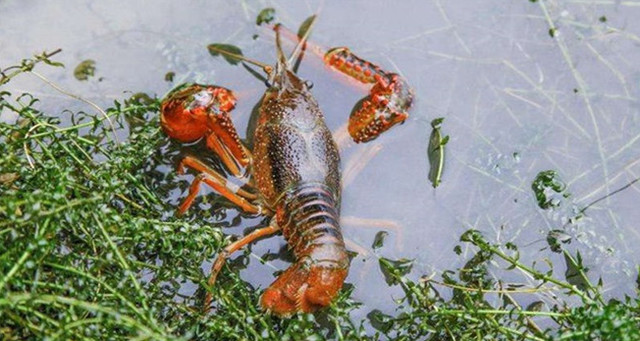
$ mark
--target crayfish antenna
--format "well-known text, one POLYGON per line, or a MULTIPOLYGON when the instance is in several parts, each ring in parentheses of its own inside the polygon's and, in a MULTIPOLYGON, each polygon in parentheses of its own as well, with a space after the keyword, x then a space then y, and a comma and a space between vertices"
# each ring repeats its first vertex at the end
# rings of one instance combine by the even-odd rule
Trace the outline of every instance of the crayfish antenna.
POLYGON ((288 69, 289 65, 289 63, 285 57, 283 51, 281 42, 280 31, 281 24, 274 25, 274 29, 276 33, 276 45, 277 59, 277 63, 281 68, 281 70, 288 69))
POLYGON ((298 59, 302 52, 304 51, 306 43, 313 27, 315 25, 317 14, 314 14, 310 19, 309 25, 301 37, 299 37, 299 40, 288 60, 288 64, 291 64, 294 60, 298 59))
POLYGON ((242 61, 262 68, 264 72, 270 75, 273 69, 271 65, 249 58, 243 55, 237 54, 227 51, 223 49, 220 49, 214 46, 208 46, 208 49, 215 51, 217 53, 238 59, 242 61))

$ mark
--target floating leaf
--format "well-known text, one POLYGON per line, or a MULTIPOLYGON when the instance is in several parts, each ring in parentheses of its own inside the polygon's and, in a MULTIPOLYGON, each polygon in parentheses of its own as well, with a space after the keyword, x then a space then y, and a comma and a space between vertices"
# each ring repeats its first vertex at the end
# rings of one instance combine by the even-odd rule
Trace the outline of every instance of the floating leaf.
POLYGON ((435 189, 440 183, 442 174, 444 167, 444 155, 445 157, 444 147, 449 140, 449 136, 442 137, 440 130, 440 126, 445 118, 436 118, 430 123, 433 129, 430 138, 428 148, 428 155, 430 166, 429 179, 435 189))
POLYGON ((561 244, 566 244, 571 242, 571 236, 562 230, 553 230, 548 233, 547 237, 547 241, 550 247, 553 252, 561 252, 562 248, 561 244))
POLYGON ((241 49, 233 45, 227 44, 223 44, 215 43, 207 46, 209 53, 214 56, 222 55, 225 60, 232 65, 236 65, 243 60, 240 56, 243 56, 241 49))
POLYGON ((301 24, 297 33, 298 38, 302 38, 307 32, 311 27, 317 15, 313 15, 309 17, 301 24))
POLYGON ((173 82, 175 76, 175 72, 169 71, 171 72, 167 72, 164 77, 164 80, 168 82, 173 82))
POLYGON ((90 59, 86 60, 85 60, 78 64, 74 70, 74 76, 77 80, 84 81, 88 80, 90 76, 91 77, 94 76, 95 72, 95 61, 90 59))
POLYGON ((375 235, 373 245, 372 243, 372 248, 375 250, 380 248, 383 246, 385 238, 388 236, 388 232, 384 231, 380 231, 375 235))
POLYGON ((556 171, 552 170, 547 170, 539 172, 538 174, 532 183, 531 187, 536 197, 539 207, 543 209, 547 209, 559 206, 562 198, 567 198, 570 194, 565 192, 566 184, 559 179, 556 171))
POLYGON ((400 277, 407 275, 411 271, 413 264, 413 260, 411 259, 402 258, 398 260, 392 260, 382 257, 379 260, 379 264, 382 272, 385 278, 386 283, 390 286, 398 283, 400 277))
POLYGON ((256 23, 257 25, 261 25, 263 23, 270 23, 274 20, 275 14, 275 9, 273 8, 264 8, 258 15, 256 19, 256 23))
POLYGON ((456 253, 456 255, 461 255, 462 253, 462 249, 460 245, 456 245, 453 249, 454 253, 456 253))
POLYGON ((432 128, 437 129, 438 127, 439 129, 442 124, 444 120, 444 118, 442 117, 431 120, 431 124, 432 128))

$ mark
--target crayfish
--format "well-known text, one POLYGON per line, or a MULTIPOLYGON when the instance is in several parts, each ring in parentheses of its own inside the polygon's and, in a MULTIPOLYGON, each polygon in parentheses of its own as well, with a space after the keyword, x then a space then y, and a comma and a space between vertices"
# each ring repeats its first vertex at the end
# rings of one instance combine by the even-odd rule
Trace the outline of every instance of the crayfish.
MULTIPOLYGON (((310 30, 304 33, 288 60, 282 51, 279 25, 275 27, 277 58, 275 65, 271 66, 240 56, 234 56, 263 68, 267 76, 267 89, 260 101, 252 151, 240 140, 229 114, 237 102, 232 91, 221 86, 192 84, 183 86, 173 91, 163 100, 161 108, 161 124, 164 131, 172 138, 182 142, 191 142, 205 138, 207 147, 217 155, 232 175, 239 177, 249 175, 247 183, 242 186, 233 185, 223 176, 193 156, 187 156, 179 163, 178 172, 183 173, 186 166, 199 173, 191 185, 188 195, 178 209, 178 214, 182 214, 190 207, 203 181, 246 213, 272 217, 268 226, 257 229, 227 246, 220 252, 212 267, 208 285, 212 287, 228 256, 256 239, 282 232, 297 261, 283 272, 264 292, 261 298, 261 307, 279 316, 286 316, 296 312, 311 312, 328 305, 337 295, 348 273, 349 259, 339 224, 340 218, 341 186, 340 159, 338 149, 321 111, 310 91, 310 84, 301 79, 291 67, 292 61, 299 57, 310 30)), ((363 82, 373 84, 370 94, 356 106, 350 118, 349 131, 355 142, 367 142, 392 126, 405 120, 412 101, 412 93, 405 81, 396 74, 386 73, 378 67, 357 57, 345 48, 337 48, 326 52, 325 61, 334 68, 363 82)), ((211 294, 206 294, 205 311, 211 304, 211 294)))

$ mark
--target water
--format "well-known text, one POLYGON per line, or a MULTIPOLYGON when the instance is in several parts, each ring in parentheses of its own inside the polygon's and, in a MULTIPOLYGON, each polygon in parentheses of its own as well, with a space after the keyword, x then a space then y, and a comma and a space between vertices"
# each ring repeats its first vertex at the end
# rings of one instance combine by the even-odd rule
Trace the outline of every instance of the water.
MULTIPOLYGON (((240 47, 245 55, 271 64, 275 57, 272 31, 255 25, 256 14, 265 7, 275 7, 277 20, 295 31, 305 18, 321 9, 311 40, 323 46, 348 46, 359 55, 405 77, 415 90, 416 102, 409 120, 367 145, 346 144, 342 151, 343 169, 347 169, 364 155, 374 155, 343 189, 344 235, 360 254, 354 258, 347 282, 355 286, 353 298, 365 304, 353 316, 362 319, 372 308, 393 314, 401 289, 385 285, 376 257, 416 259, 411 279, 462 266, 472 251, 464 247, 461 257, 452 252, 462 232, 470 228, 478 229, 492 242, 519 244, 524 263, 552 259, 557 276, 564 276, 564 259, 545 248, 548 231, 561 228, 577 210, 629 183, 640 174, 640 116, 638 101, 640 70, 637 64, 640 29, 637 19, 640 9, 635 2, 617 1, 489 1, 457 2, 433 0, 398 2, 356 1, 341 4, 314 2, 140 1, 136 2, 90 1, 8 1, 0 1, 0 64, 4 67, 43 50, 64 49, 55 59, 67 64, 66 70, 40 67, 35 69, 65 89, 106 107, 139 91, 162 96, 183 80, 218 84, 235 90, 240 96, 233 118, 239 131, 244 133, 251 111, 265 87, 242 67, 235 67, 209 55, 206 44, 229 43, 240 47), (427 146, 432 118, 445 117, 441 132, 450 136, 442 184, 434 190, 428 180, 427 146), (556 210, 540 210, 530 186, 539 171, 555 169, 571 194, 556 210), (84 83, 73 78, 73 67, 86 59, 96 60, 96 76, 84 83), (390 232, 383 247, 375 252, 371 246, 377 231, 390 232), (176 74, 173 84, 163 79, 169 70, 176 74), (391 221, 377 227, 362 219, 391 221)), ((634 205, 640 196, 637 184, 591 206, 580 224, 565 226, 572 239, 569 250, 582 252, 591 280, 603 277, 607 298, 633 293, 640 236, 636 226, 640 213, 634 205)), ((314 82, 313 91, 333 132, 345 123, 354 103, 366 94, 323 66, 316 57, 308 57, 300 67, 301 76, 314 82)), ((273 271, 286 268, 290 262, 281 236, 253 244, 250 256, 239 255, 241 277, 256 287, 266 287, 273 279, 273 271), (267 265, 257 259, 270 253, 267 265)), ((237 211, 204 189, 205 199, 183 219, 203 218, 213 224, 224 223, 229 234, 240 234, 264 222, 259 218, 242 218, 237 211)), ((192 176, 172 176, 172 170, 183 151, 168 140, 150 166, 156 173, 167 176, 152 183, 173 206, 180 202, 192 176)), ((47 112, 65 117, 63 110, 90 110, 84 104, 61 95, 31 75, 22 75, 7 86, 9 92, 28 91, 38 96, 47 112)), ((496 268, 492 271, 505 281, 528 282, 528 278, 496 268)), ((193 292, 196 288, 187 286, 182 291, 193 292)))

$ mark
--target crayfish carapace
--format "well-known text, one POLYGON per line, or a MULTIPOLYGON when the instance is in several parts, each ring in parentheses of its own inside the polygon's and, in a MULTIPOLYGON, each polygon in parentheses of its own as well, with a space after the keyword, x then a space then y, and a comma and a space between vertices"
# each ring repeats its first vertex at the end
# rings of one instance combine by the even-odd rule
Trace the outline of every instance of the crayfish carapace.
MULTIPOLYGON (((298 57, 310 30, 302 37, 288 60, 282 52, 279 26, 276 26, 277 61, 273 67, 239 56, 243 60, 262 67, 267 74, 267 89, 261 100, 251 151, 241 142, 229 116, 237 101, 230 90, 217 86, 192 84, 176 89, 163 100, 161 108, 161 122, 163 129, 169 136, 182 142, 190 142, 204 138, 209 149, 218 155, 232 175, 242 178, 246 172, 250 178, 244 186, 232 185, 220 174, 194 157, 188 156, 181 161, 178 171, 183 173, 185 165, 199 172, 178 212, 182 214, 188 209, 198 192, 200 184, 204 182, 248 213, 272 216, 269 226, 257 229, 223 249, 213 264, 209 284, 213 285, 226 259, 230 254, 257 239, 281 231, 297 261, 283 272, 263 293, 261 300, 262 307, 282 317, 297 312, 310 312, 328 305, 338 294, 348 273, 349 260, 339 224, 341 193, 340 158, 337 147, 316 101, 309 90, 310 84, 300 79, 290 65, 298 57)), ((398 75, 388 74, 358 58, 362 66, 375 69, 371 77, 374 88, 359 111, 351 118, 356 122, 354 130, 358 141, 368 141, 394 124, 403 121, 411 101, 411 93, 404 81, 399 81, 398 75), (400 101, 398 94, 404 96, 400 101)), ((355 57, 342 48, 339 54, 334 51, 327 54, 331 64, 343 71, 353 72, 355 57), (350 58, 344 64, 337 63, 340 58, 350 58)), ((209 306, 212 298, 210 292, 205 300, 205 311, 209 306)))

